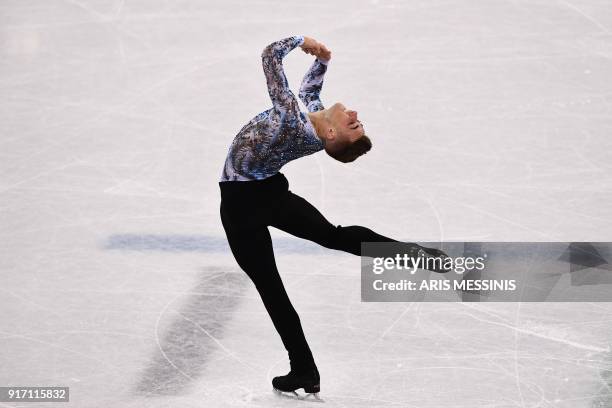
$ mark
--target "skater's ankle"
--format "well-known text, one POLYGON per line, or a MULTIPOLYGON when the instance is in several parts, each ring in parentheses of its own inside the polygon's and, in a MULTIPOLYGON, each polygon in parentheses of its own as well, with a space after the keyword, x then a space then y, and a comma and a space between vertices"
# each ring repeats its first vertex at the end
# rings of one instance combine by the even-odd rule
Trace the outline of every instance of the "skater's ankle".
POLYGON ((304 368, 293 370, 291 370, 292 373, 299 376, 305 376, 309 377, 313 376, 314 377, 319 378, 319 373, 317 368, 315 367, 307 367, 309 368, 304 368))

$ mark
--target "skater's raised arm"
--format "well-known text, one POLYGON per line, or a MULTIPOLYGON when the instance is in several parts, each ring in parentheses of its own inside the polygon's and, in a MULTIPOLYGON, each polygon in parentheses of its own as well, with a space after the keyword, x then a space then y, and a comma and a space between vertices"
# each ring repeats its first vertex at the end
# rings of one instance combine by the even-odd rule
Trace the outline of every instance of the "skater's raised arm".
POLYGON ((302 81, 298 95, 307 108, 310 113, 324 109, 324 107, 319 97, 320 92, 322 88, 324 75, 327 69, 327 61, 317 58, 305 75, 302 81))
POLYGON ((268 91, 273 104, 274 108, 281 111, 299 110, 298 104, 296 98, 289 88, 282 64, 282 59, 291 51, 304 43, 304 36, 293 36, 272 43, 265 47, 261 55, 263 68, 267 83, 268 91))
POLYGON ((313 112, 325 109, 320 100, 319 96, 323 83, 323 79, 327 69, 327 65, 331 57, 331 52, 325 45, 307 37, 306 36, 305 42, 302 46, 303 51, 316 56, 315 60, 303 78, 298 96, 306 106, 309 112, 313 112))

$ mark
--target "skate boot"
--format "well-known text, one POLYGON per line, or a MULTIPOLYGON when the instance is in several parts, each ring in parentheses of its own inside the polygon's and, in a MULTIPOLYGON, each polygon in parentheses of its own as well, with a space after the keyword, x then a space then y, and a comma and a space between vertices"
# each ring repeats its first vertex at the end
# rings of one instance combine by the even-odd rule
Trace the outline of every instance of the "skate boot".
POLYGON ((417 245, 419 248, 419 255, 422 256, 423 260, 427 266, 423 268, 437 273, 447 273, 452 270, 449 265, 446 261, 449 257, 444 251, 434 248, 430 248, 417 245))
POLYGON ((320 390, 320 377, 317 369, 313 368, 299 373, 292 370, 286 375, 275 377, 272 382, 274 391, 280 395, 303 400, 311 396, 317 401, 322 402, 318 394, 320 390), (302 388, 307 395, 302 396, 295 391, 302 388))

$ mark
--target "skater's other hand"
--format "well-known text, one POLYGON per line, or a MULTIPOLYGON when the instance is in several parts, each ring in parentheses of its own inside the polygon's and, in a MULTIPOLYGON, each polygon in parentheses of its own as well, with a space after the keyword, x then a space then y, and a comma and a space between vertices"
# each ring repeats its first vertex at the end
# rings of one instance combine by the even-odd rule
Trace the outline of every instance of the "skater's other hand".
POLYGON ((304 37, 304 42, 301 46, 302 50, 306 53, 315 56, 320 59, 327 61, 331 59, 331 51, 323 44, 309 37, 304 37))
POLYGON ((314 39, 310 37, 304 36, 304 41, 302 45, 301 46, 302 49, 313 49, 317 47, 319 43, 314 39))
POLYGON ((319 51, 316 55, 319 59, 323 60, 328 61, 331 59, 331 52, 324 44, 320 43, 319 42, 320 46, 319 51))

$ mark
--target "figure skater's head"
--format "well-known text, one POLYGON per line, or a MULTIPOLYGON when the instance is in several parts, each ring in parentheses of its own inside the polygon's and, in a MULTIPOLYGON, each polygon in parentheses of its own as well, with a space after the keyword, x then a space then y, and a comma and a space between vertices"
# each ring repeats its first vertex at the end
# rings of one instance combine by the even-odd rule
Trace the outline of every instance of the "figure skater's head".
POLYGON ((366 136, 363 126, 359 120, 357 112, 353 110, 347 110, 345 106, 341 103, 337 103, 328 108, 318 112, 311 116, 315 116, 316 122, 315 126, 317 133, 324 141, 326 153, 335 159, 345 163, 353 161, 370 150, 372 146, 370 139, 366 136))

